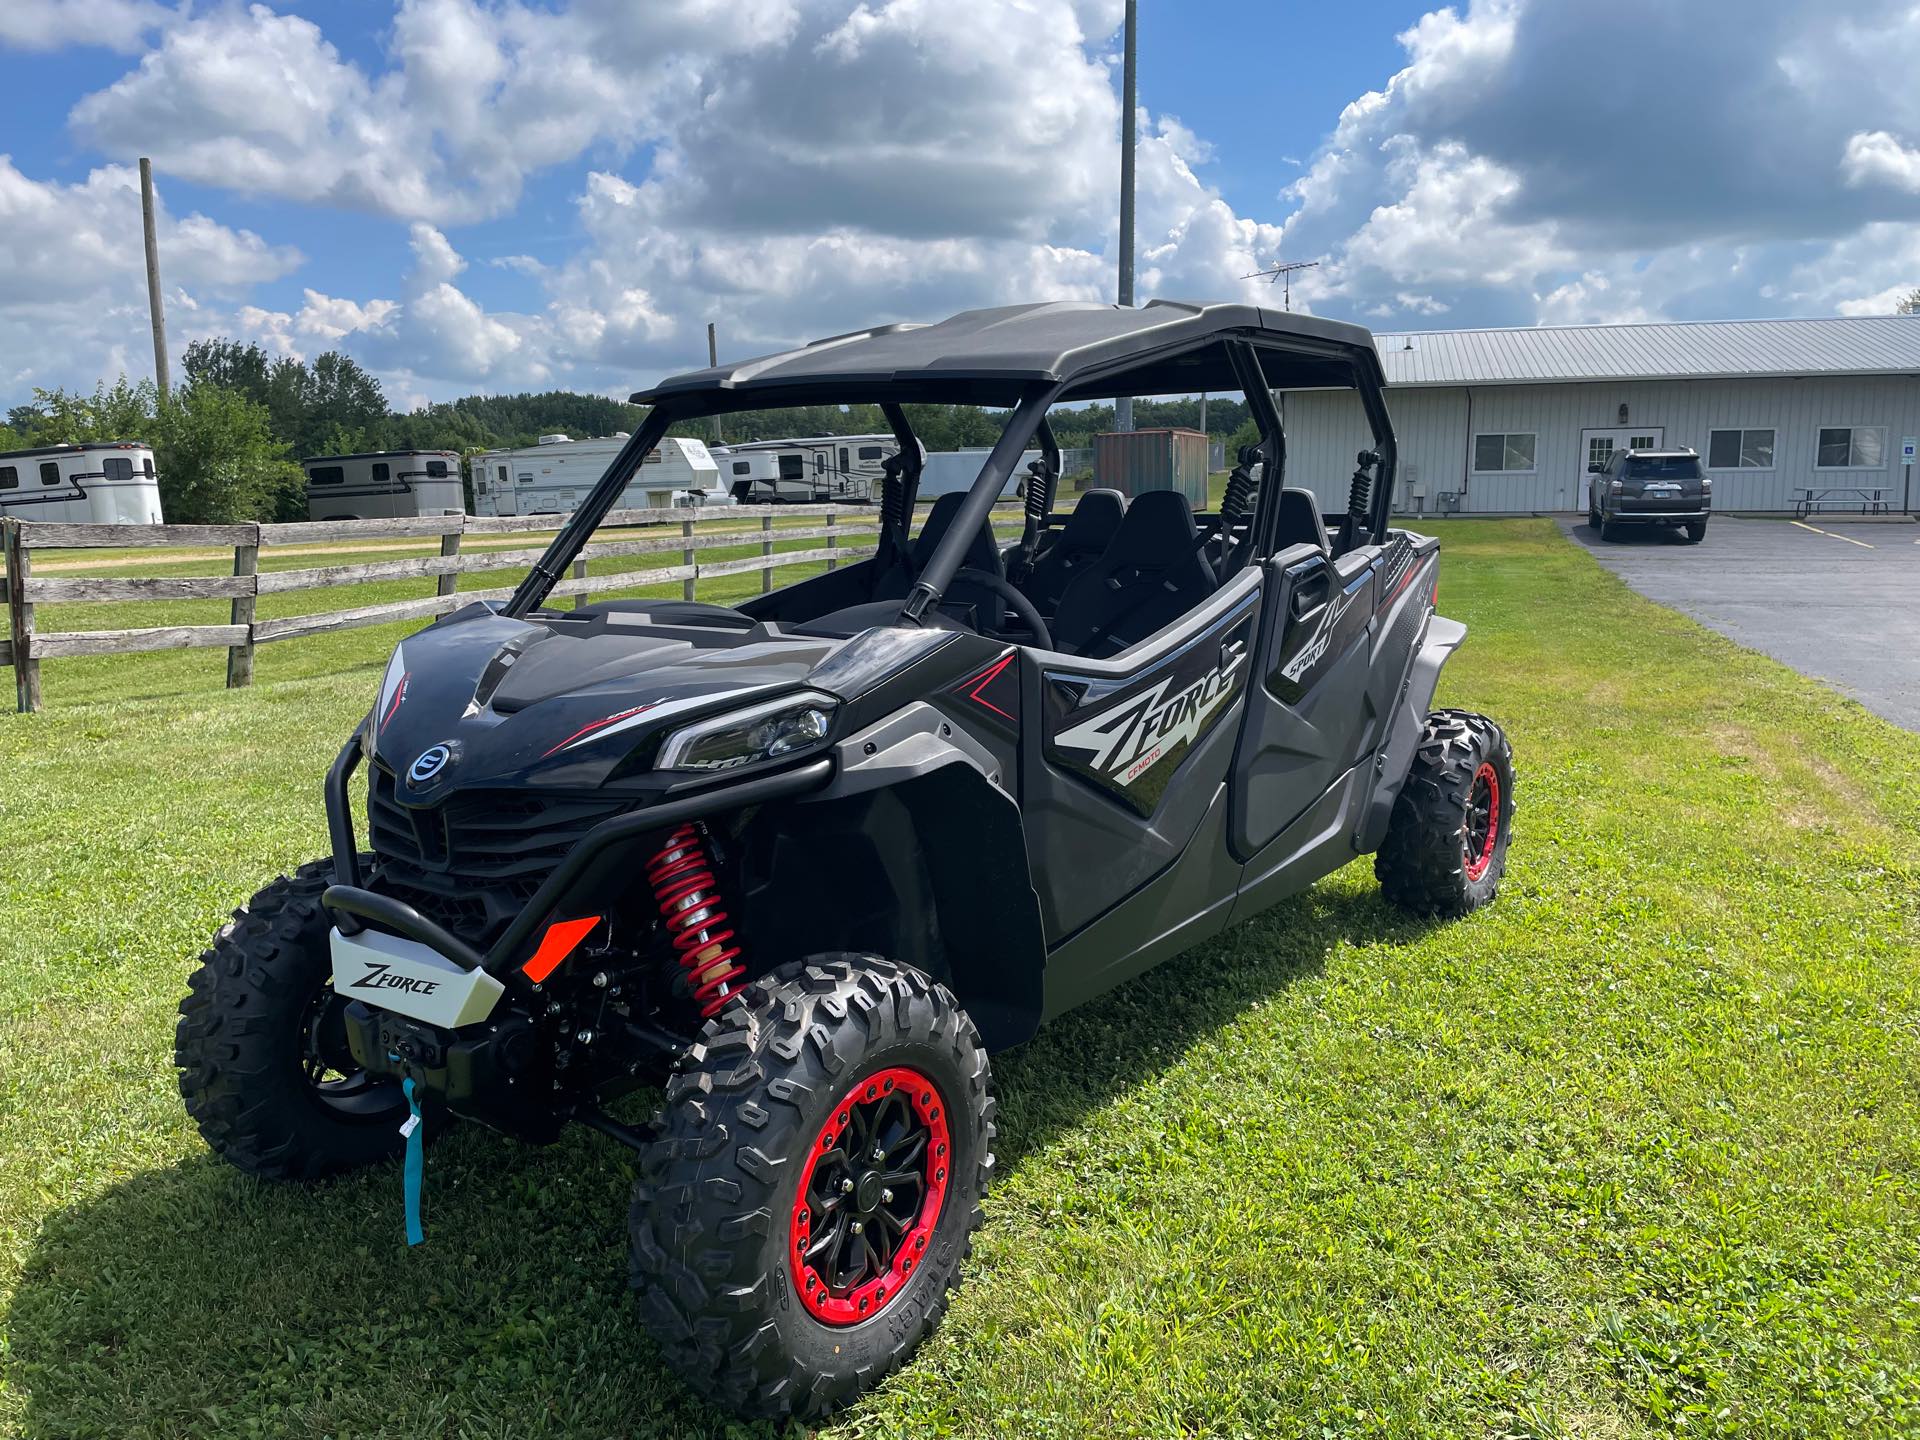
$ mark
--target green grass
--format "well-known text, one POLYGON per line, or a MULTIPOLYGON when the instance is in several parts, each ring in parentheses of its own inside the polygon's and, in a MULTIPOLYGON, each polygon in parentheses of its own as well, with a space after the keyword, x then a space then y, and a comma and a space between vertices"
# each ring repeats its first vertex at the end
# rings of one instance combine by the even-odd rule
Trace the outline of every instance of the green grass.
MULTIPOLYGON (((1513 734, 1520 804, 1508 882, 1494 907, 1460 924, 1418 924, 1383 906, 1362 863, 1061 1022, 998 1062, 1002 1163, 981 1240, 948 1322, 905 1371, 829 1430, 836 1435, 1912 1436, 1920 1419, 1920 739, 1630 593, 1542 521, 1445 525, 1441 607, 1473 629, 1443 681, 1441 701, 1493 712, 1513 734)), ((18 1435, 720 1435, 728 1422, 685 1401, 630 1316, 624 1286, 625 1156, 592 1135, 533 1151, 467 1127, 429 1158, 426 1247, 403 1246, 397 1169, 304 1190, 265 1187, 213 1163, 180 1112, 169 1062, 173 1006, 202 939, 264 876, 323 850, 318 780, 370 695, 385 634, 362 631, 248 692, 145 686, 72 704, 74 663, 47 662, 52 713, 1 722, 6 895, 0 957, 0 1301, 5 1307, 0 1429, 18 1435)))

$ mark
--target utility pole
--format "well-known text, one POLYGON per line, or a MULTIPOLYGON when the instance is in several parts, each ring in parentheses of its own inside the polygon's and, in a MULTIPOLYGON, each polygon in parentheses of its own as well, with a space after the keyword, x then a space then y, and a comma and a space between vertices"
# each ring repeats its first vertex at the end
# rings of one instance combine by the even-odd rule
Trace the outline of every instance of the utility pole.
MULTIPOLYGON (((708 322, 707 329, 710 368, 717 368, 717 348, 716 327, 714 322, 708 322)), ((722 434, 719 416, 715 415, 712 420, 715 445, 722 443, 722 434)))
POLYGON ((160 284, 151 160, 142 156, 138 162, 141 190, 147 283, 155 361, 156 382, 160 399, 165 400, 169 394, 170 384, 165 332, 164 305, 160 284))
MULTIPOLYGON (((1118 304, 1131 307, 1134 301, 1135 237, 1135 169, 1137 85, 1137 0, 1126 0, 1123 49, 1123 98, 1121 124, 1121 178, 1120 182, 1118 304)), ((1132 396, 1122 396, 1116 401, 1116 429, 1125 432, 1134 429, 1132 396)))

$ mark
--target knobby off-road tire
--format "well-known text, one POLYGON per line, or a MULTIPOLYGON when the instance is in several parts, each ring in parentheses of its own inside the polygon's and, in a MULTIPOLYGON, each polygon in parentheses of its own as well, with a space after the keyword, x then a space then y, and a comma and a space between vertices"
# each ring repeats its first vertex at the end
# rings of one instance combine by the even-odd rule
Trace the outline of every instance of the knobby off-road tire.
POLYGON ((942 1317, 981 1218, 980 1203, 991 1174, 995 1108, 988 1061, 974 1026, 948 990, 910 967, 870 955, 830 954, 777 968, 743 1003, 708 1023, 685 1071, 669 1082, 656 1143, 644 1157, 630 1210, 631 1274, 641 1320, 691 1389, 729 1409, 757 1417, 818 1417, 848 1402, 899 1367, 942 1317), (910 1138, 886 1149, 904 1122, 926 1131, 918 1197, 897 1177, 913 1170, 910 1138), (893 1247, 890 1268, 875 1251, 870 1269, 844 1268, 870 1258, 848 1229, 857 1218, 893 1247), (866 1284, 830 1285, 823 1277, 866 1278, 866 1284))
POLYGON ((331 860, 309 863, 267 885, 220 930, 193 974, 180 1008, 175 1055, 182 1098, 205 1140, 224 1160, 253 1175, 274 1180, 312 1180, 381 1161, 399 1153, 407 1105, 396 1082, 370 1078, 352 1066, 332 989, 328 918, 319 898, 334 878, 331 860))
POLYGON ((1514 804, 1512 752, 1502 729, 1486 716, 1457 710, 1431 711, 1410 771, 1393 808, 1385 841, 1375 858, 1375 872, 1387 899, 1417 914, 1457 918, 1493 900, 1504 872, 1514 804))

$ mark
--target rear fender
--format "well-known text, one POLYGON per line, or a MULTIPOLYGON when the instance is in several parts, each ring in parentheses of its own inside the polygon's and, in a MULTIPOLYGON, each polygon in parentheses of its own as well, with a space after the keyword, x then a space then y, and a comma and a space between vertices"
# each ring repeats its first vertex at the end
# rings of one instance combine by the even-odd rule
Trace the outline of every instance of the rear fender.
POLYGON ((1431 614, 1415 652, 1389 723, 1386 738, 1375 759, 1377 776, 1355 838, 1355 850, 1363 854, 1377 850, 1385 837, 1393 806, 1408 774, 1443 667, 1467 634, 1464 624, 1431 614))
POLYGON ((802 804, 782 807, 777 826, 750 821, 741 836, 742 911, 756 970, 825 951, 870 951, 910 964, 949 985, 992 1051, 1029 1039, 1041 1017, 1045 953, 1038 901, 1033 892, 1020 813, 990 752, 931 706, 915 703, 839 744, 834 782, 802 804))

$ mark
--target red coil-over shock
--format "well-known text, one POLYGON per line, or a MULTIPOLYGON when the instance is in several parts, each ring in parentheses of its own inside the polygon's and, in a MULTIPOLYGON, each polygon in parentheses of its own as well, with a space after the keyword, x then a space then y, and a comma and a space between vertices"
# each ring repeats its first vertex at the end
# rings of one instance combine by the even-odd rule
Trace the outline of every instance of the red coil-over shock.
POLYGON ((663 847, 646 864, 646 874, 680 969, 679 986, 705 1019, 716 1015, 740 989, 738 982, 747 972, 738 962, 743 950, 736 943, 719 890, 703 830, 690 823, 676 829, 663 847))

